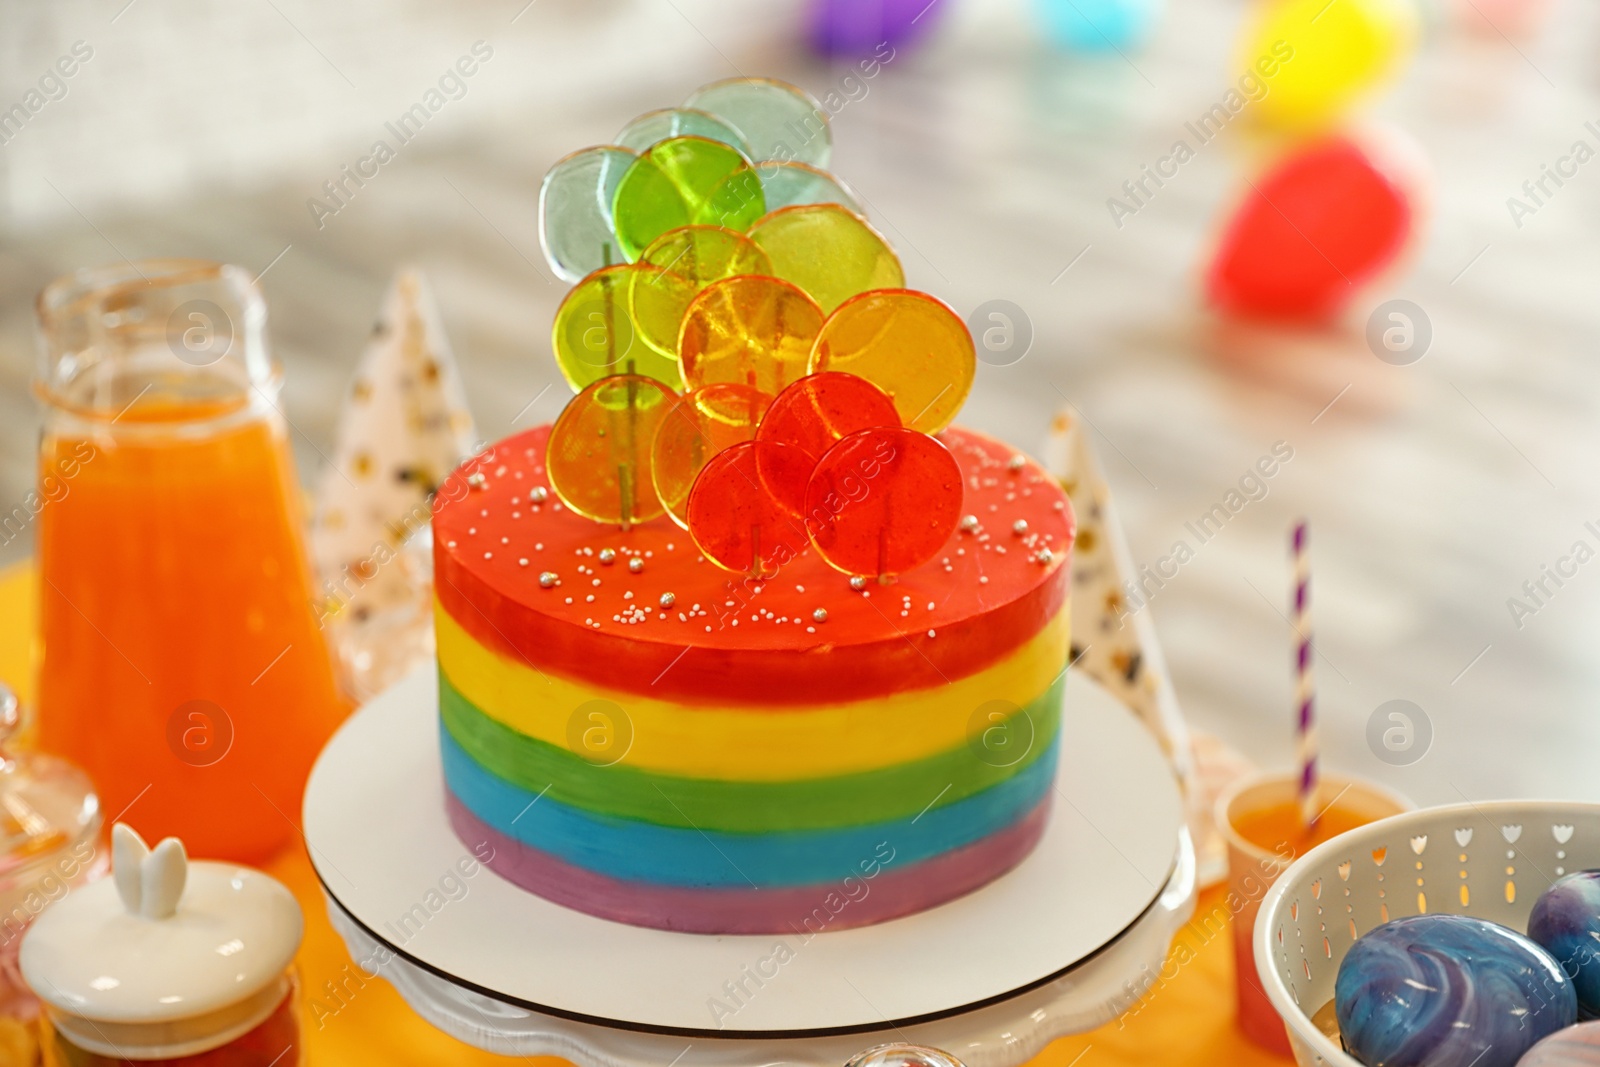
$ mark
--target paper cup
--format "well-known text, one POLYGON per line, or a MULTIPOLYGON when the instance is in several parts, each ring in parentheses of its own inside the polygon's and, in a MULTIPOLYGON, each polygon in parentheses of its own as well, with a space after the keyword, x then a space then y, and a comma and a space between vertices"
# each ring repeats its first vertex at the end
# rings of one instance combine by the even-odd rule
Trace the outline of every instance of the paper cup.
MULTIPOLYGON (((1257 1045, 1286 1057, 1292 1055, 1283 1022, 1262 987, 1254 961, 1253 932, 1260 903, 1270 887, 1297 857, 1287 842, 1273 850, 1243 837, 1237 829, 1238 820, 1271 812, 1284 812, 1289 819, 1297 817, 1299 775, 1292 772, 1256 773, 1237 782, 1217 799, 1215 823, 1228 849, 1229 907, 1232 912, 1238 1019, 1241 1030, 1257 1045)), ((1323 777, 1318 790, 1319 810, 1337 811, 1343 817, 1362 825, 1414 809, 1411 801, 1386 787, 1364 780, 1333 775, 1323 777)))

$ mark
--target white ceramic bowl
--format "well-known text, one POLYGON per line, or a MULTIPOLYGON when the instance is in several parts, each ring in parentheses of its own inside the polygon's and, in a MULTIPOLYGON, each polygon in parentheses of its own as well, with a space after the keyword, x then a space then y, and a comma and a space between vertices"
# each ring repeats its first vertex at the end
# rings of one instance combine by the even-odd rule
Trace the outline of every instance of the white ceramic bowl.
POLYGON ((1426 809, 1388 818, 1343 835, 1311 851, 1288 868, 1263 899, 1254 931, 1256 964, 1267 993, 1284 1020, 1298 1064, 1362 1067, 1314 1024, 1311 1017, 1332 1000, 1338 967, 1357 937, 1390 920, 1425 913, 1466 914, 1524 931, 1533 903, 1560 876, 1575 871, 1600 867, 1600 804, 1540 801, 1500 801, 1426 809))

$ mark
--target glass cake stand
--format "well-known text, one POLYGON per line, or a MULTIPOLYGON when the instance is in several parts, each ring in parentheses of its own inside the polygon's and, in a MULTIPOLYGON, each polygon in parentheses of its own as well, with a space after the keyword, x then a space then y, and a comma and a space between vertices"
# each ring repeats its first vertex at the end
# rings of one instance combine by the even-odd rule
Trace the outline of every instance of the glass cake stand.
POLYGON ((832 932, 719 937, 648 929, 597 919, 529 895, 485 869, 452 833, 444 813, 437 735, 436 676, 428 666, 352 715, 323 752, 307 790, 304 825, 310 856, 328 900, 329 914, 359 967, 390 982, 425 1020, 471 1045, 506 1055, 558 1055, 584 1067, 644 1067, 784 1063, 836 1067, 864 1048, 894 1039, 944 1048, 974 1067, 1009 1067, 1029 1059, 1055 1037, 1099 1027, 1130 1008, 1195 906, 1195 866, 1176 783, 1157 742, 1120 702, 1082 675, 1068 676, 1052 817, 1037 850, 1017 868, 976 892, 920 914, 857 929, 832 932))

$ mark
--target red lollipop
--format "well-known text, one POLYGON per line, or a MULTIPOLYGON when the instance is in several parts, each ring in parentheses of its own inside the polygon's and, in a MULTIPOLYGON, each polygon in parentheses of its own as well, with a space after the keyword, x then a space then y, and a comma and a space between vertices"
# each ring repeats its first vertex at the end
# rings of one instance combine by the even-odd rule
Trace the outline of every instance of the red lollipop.
POLYGON ((818 552, 828 564, 849 574, 885 576, 908 571, 936 555, 957 527, 963 498, 961 470, 953 455, 935 438, 913 430, 880 427, 863 430, 842 439, 824 455, 811 475, 806 495, 806 530, 818 552))
POLYGON ((1411 195, 1388 160, 1379 161, 1364 145, 1345 137, 1335 137, 1291 154, 1258 179, 1230 222, 1208 271, 1206 285, 1210 302, 1226 313, 1260 318, 1317 321, 1336 316, 1360 288, 1393 262, 1413 234, 1414 214, 1411 195))
POLYGON ((796 447, 782 443, 754 440, 737 443, 716 454, 702 469, 688 497, 688 531, 703 554, 716 565, 727 570, 769 577, 808 546, 806 528, 799 517, 814 459, 796 447))
POLYGON ((860 430, 876 427, 900 427, 901 420, 891 398, 882 390, 864 378, 843 372, 822 372, 805 377, 788 386, 774 401, 763 418, 757 435, 758 439, 785 442, 800 448, 818 460, 841 439, 860 430))

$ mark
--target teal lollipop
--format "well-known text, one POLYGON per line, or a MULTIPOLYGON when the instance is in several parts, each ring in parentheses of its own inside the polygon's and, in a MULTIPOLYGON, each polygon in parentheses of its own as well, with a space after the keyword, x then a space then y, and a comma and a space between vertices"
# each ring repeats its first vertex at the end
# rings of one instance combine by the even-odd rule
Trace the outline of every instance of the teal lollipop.
POLYGON ((545 176, 539 194, 539 236, 546 258, 558 277, 573 283, 602 267, 618 263, 621 257, 613 225, 611 209, 621 178, 636 159, 634 152, 615 146, 602 146, 575 152, 556 163, 545 176))
POLYGON ((632 120, 615 138, 615 144, 636 152, 644 152, 659 142, 681 136, 696 136, 726 144, 748 157, 751 148, 740 132, 724 120, 706 112, 687 108, 670 108, 651 111, 632 120))
POLYGON ((739 78, 715 82, 696 91, 685 103, 685 107, 706 111, 731 123, 747 140, 755 160, 796 161, 825 169, 831 157, 832 137, 827 113, 811 95, 791 84, 769 79, 739 78))
POLYGON ((827 172, 803 163, 770 161, 758 164, 757 168, 769 212, 785 207, 831 203, 839 205, 858 215, 865 214, 853 192, 840 180, 827 172))

